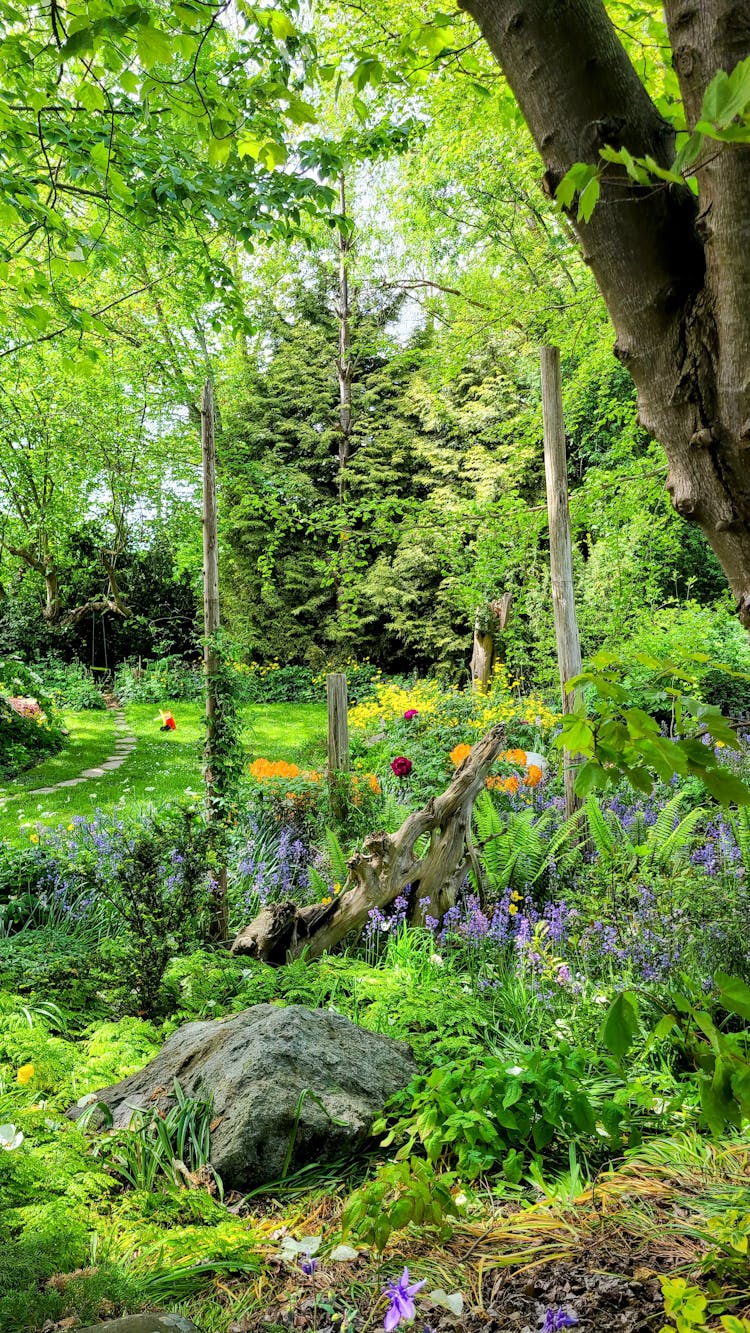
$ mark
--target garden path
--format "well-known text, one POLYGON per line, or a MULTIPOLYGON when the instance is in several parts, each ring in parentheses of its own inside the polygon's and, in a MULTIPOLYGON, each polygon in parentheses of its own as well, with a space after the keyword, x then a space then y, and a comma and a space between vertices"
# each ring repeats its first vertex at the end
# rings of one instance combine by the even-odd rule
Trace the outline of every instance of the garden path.
POLYGON ((53 785, 33 790, 29 794, 33 796, 50 794, 64 788, 74 787, 82 783, 103 777, 105 773, 119 768, 128 756, 135 749, 137 742, 136 738, 129 729, 124 708, 113 700, 106 705, 115 713, 115 730, 118 734, 114 746, 114 752, 98 766, 86 769, 75 777, 63 780, 53 785))

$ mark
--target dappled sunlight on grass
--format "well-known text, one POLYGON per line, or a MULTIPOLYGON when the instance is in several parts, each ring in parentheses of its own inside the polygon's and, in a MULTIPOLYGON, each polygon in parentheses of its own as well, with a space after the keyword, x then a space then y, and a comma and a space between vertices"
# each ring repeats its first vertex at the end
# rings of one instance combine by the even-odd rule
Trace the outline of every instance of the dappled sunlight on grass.
MULTIPOLYGON (((152 704, 129 704, 125 711, 129 730, 138 742, 120 768, 97 778, 41 796, 32 796, 30 791, 76 777, 85 769, 97 766, 114 753, 116 732, 111 711, 68 713, 65 718, 70 735, 63 751, 0 789, 0 837, 14 841, 28 838, 37 824, 50 827, 68 822, 76 815, 87 817, 97 808, 109 813, 119 806, 159 805, 193 794, 202 795, 201 761, 204 732, 202 704, 165 702, 163 707, 171 709, 177 723, 175 732, 160 732, 159 708, 152 704)), ((260 754, 276 758, 323 762, 325 749, 326 711, 325 704, 268 704, 243 708, 243 741, 250 758, 260 754)))

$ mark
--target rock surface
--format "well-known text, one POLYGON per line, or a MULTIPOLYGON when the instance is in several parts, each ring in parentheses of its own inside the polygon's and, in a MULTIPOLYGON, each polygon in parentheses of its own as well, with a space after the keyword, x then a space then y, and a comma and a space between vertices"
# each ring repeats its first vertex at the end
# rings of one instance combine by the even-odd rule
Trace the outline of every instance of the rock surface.
POLYGON ((155 1312, 146 1314, 131 1315, 78 1330, 78 1333, 200 1333, 198 1327, 190 1320, 178 1314, 163 1312, 155 1312))
MULTIPOLYGON (((134 1108, 170 1106, 175 1078, 185 1093, 212 1095, 214 1118, 210 1160, 226 1188, 243 1191, 280 1178, 292 1143, 289 1171, 316 1161, 333 1159, 359 1146, 368 1136, 373 1120, 388 1098, 409 1083, 417 1068, 409 1046, 363 1029, 331 1011, 261 1004, 226 1018, 189 1023, 171 1035, 156 1058, 141 1071, 93 1095, 111 1109, 114 1127, 128 1127, 134 1108)), ((67 1111, 75 1119, 84 1108, 80 1104, 67 1111)))

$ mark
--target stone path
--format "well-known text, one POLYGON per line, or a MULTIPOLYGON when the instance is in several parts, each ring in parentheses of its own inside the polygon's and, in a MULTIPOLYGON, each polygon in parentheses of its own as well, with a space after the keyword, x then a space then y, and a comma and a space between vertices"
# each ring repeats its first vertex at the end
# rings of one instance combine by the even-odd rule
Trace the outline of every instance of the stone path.
POLYGON ((117 770, 136 746, 137 742, 136 738, 130 731, 127 723, 124 709, 116 703, 108 704, 114 713, 116 737, 113 754, 98 766, 84 770, 76 777, 61 781, 53 785, 30 791, 29 796, 47 795, 64 788, 70 788, 87 781, 97 779, 109 772, 117 770))

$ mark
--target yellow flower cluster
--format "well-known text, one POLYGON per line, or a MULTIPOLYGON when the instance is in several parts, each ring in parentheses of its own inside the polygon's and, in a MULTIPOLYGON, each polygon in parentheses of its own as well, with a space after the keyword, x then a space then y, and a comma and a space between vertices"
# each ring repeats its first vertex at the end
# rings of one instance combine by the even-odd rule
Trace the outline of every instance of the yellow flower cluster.
POLYGON ((30 1082, 34 1076, 35 1071, 33 1063, 28 1063, 19 1067, 16 1078, 19 1085, 24 1086, 30 1082))
POLYGON ((453 748, 450 753, 450 757, 455 767, 457 767, 467 758, 471 750, 471 746, 467 743, 460 743, 453 748))
POLYGON ((379 726, 384 726, 403 718, 403 713, 409 709, 416 709, 420 715, 437 712, 441 699, 439 687, 435 681, 419 681, 409 688, 386 682, 377 685, 373 697, 363 701, 350 710, 349 720, 352 727, 368 732, 379 726))

